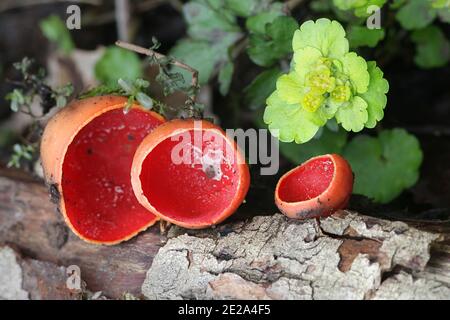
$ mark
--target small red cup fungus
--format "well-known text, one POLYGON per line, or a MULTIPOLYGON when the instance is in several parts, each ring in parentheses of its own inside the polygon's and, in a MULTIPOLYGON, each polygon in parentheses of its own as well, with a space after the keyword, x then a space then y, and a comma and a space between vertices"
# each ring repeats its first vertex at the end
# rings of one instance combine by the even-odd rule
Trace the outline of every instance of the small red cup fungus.
POLYGON ((353 174, 350 166, 346 160, 337 154, 328 154, 312 158, 283 175, 280 179, 276 187, 275 194, 275 202, 280 211, 290 218, 301 219, 325 217, 330 215, 337 210, 345 208, 351 195, 353 186, 353 174))
POLYGON ((132 159, 139 144, 148 133, 165 121, 163 117, 154 112, 148 111, 135 103, 126 115, 123 110, 128 99, 118 96, 101 96, 74 101, 56 114, 46 126, 41 143, 41 157, 46 181, 51 187, 51 193, 54 201, 58 203, 59 208, 66 222, 75 234, 86 241, 101 244, 115 244, 128 239, 155 223, 159 219, 139 204, 133 192, 130 179, 132 159))
POLYGON ((235 142, 227 137, 219 127, 207 121, 190 119, 184 120, 178 119, 167 122, 154 130, 143 140, 137 150, 133 161, 131 178, 134 191, 139 202, 146 208, 157 215, 162 219, 183 227, 196 229, 203 228, 220 223, 235 212, 244 199, 249 187, 249 169, 235 142))

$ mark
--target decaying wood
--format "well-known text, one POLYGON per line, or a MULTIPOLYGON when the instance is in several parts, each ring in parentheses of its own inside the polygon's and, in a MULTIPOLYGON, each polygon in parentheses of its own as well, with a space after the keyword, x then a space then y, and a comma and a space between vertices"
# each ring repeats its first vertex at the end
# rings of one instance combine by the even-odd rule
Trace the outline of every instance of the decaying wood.
POLYGON ((100 291, 109 298, 121 298, 126 292, 152 299, 208 298, 247 299, 371 299, 404 298, 450 299, 450 279, 448 225, 437 224, 428 231, 421 231, 402 222, 394 222, 342 211, 318 223, 314 220, 300 221, 290 220, 279 214, 254 218, 248 221, 225 224, 213 229, 194 231, 171 227, 166 236, 161 236, 158 226, 153 227, 131 240, 117 246, 102 246, 85 243, 68 230, 49 198, 47 187, 39 183, 0 173, 0 246, 0 275, 9 274, 0 279, 0 298, 53 298, 76 299, 81 297, 66 288, 66 266, 77 265, 81 270, 81 276, 90 291, 100 291))
POLYGON ((81 276, 91 291, 101 291, 109 298, 121 298, 126 291, 136 295, 140 295, 140 288, 154 256, 161 245, 162 239, 159 235, 159 230, 157 226, 152 227, 140 236, 118 246, 104 246, 88 244, 75 236, 65 225, 60 214, 56 210, 56 206, 51 202, 47 188, 40 182, 36 182, 0 177, 0 243, 11 244, 24 256, 66 267, 73 265, 79 266, 81 270, 81 276))
POLYGON ((21 257, 16 251, 6 245, 0 248, 0 299, 6 299, 25 300, 29 299, 36 300, 77 300, 82 298, 82 290, 71 290, 66 286, 67 278, 66 269, 51 263, 21 257))
MULTIPOLYGON (((450 299, 450 281, 442 277, 429 277, 434 274, 427 267, 430 257, 430 247, 433 242, 444 239, 442 235, 418 230, 402 222, 393 222, 368 217, 346 211, 340 211, 331 217, 323 220, 319 223, 314 220, 300 221, 290 220, 279 214, 273 216, 255 217, 249 222, 223 226, 214 230, 183 234, 170 239, 155 257, 142 288, 144 295, 150 299, 368 299, 407 298, 450 299)), ((448 265, 444 273, 450 275, 448 265)))

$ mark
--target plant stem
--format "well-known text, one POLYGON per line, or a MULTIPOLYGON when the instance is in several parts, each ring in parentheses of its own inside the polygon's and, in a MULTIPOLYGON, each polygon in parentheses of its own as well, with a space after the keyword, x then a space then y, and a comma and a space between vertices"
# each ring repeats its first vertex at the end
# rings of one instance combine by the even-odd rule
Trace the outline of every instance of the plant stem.
MULTIPOLYGON (((144 48, 133 44, 118 40, 115 44, 120 47, 138 53, 157 58, 157 59, 166 58, 166 56, 160 53, 154 51, 150 49, 144 48)), ((197 89, 199 88, 198 81, 198 71, 190 66, 177 60, 171 59, 170 62, 173 65, 188 71, 192 74, 192 79, 191 83, 192 87, 196 89, 190 98, 195 103, 197 89)))

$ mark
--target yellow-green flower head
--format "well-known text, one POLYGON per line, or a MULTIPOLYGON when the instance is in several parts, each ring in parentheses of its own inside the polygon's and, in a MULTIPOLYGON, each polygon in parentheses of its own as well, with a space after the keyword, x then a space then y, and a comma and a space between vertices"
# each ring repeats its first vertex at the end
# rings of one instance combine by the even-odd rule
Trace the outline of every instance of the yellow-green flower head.
POLYGON ((293 39, 294 58, 290 72, 281 76, 277 82, 276 90, 268 99, 264 119, 273 133, 277 133, 280 141, 302 143, 310 140, 327 121, 334 117, 343 128, 349 131, 359 131, 365 127, 373 127, 383 116, 383 110, 386 104, 386 94, 388 90, 388 84, 381 71, 373 61, 368 63, 354 52, 350 52, 344 29, 339 22, 326 19, 320 19, 315 21, 306 21, 295 33, 293 39))

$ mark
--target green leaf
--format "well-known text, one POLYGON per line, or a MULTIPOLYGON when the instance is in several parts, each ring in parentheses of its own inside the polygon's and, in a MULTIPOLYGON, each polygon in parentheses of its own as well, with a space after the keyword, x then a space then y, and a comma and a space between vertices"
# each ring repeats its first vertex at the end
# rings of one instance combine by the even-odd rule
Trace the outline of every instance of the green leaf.
MULTIPOLYGON (((228 75, 231 80, 232 68, 228 65, 229 57, 229 52, 237 40, 241 38, 240 28, 237 24, 236 18, 232 11, 226 8, 222 0, 193 0, 183 6, 183 11, 184 17, 188 26, 188 32, 189 38, 179 41, 171 50, 170 55, 184 62, 194 68, 199 72, 199 85, 207 84, 214 72, 218 68, 222 92, 228 91, 229 83, 226 82, 228 75), (219 69, 226 66, 225 71, 219 69)), ((175 67, 175 69, 183 75, 185 82, 190 83, 192 75, 188 72, 175 67)))
POLYGON ((350 163, 355 176, 354 193, 364 195, 372 199, 377 202, 385 203, 389 202, 398 196, 405 189, 414 185, 418 179, 419 175, 419 168, 423 157, 419 142, 415 137, 409 134, 404 129, 395 129, 391 130, 385 130, 381 132, 378 138, 361 135, 354 138, 347 146, 344 151, 344 156, 350 163))
POLYGON ((266 25, 266 35, 254 34, 250 34, 249 47, 247 51, 251 60, 255 63, 261 66, 269 66, 273 64, 281 58, 292 52, 291 44, 291 40, 294 33, 298 28, 298 23, 292 17, 280 16, 275 19, 272 23, 266 25))
POLYGON ((220 84, 219 89, 220 93, 224 96, 228 94, 233 74, 234 66, 234 64, 230 61, 228 61, 221 69, 218 76, 219 86, 220 84))
POLYGON ((361 93, 367 91, 368 86, 370 78, 369 74, 367 70, 367 64, 364 59, 353 52, 348 52, 350 53, 345 54, 341 61, 343 65, 343 69, 345 73, 350 79, 357 93, 361 93))
POLYGON ((295 32, 292 43, 294 51, 302 49, 306 47, 313 47, 321 51, 322 55, 331 58, 340 58, 348 52, 349 46, 348 41, 345 36, 345 31, 340 23, 336 21, 331 21, 325 18, 322 18, 315 21, 315 22, 311 20, 306 22, 301 25, 300 29, 295 32))
POLYGON ((10 109, 14 112, 18 112, 20 108, 21 105, 25 104, 25 97, 21 89, 14 89, 12 92, 8 93, 5 97, 5 99, 10 101, 10 109))
POLYGON ((364 126, 368 119, 368 114, 367 109, 368 103, 360 97, 356 96, 346 105, 342 106, 337 110, 336 114, 336 118, 337 122, 341 124, 344 129, 348 131, 358 132, 362 130, 364 126))
POLYGON ((110 85, 115 85, 119 78, 134 80, 142 76, 142 70, 141 63, 137 54, 133 52, 113 46, 106 48, 104 53, 95 66, 95 76, 102 83, 110 85))
POLYGON ((237 15, 242 17, 246 17, 250 16, 255 12, 258 7, 260 0, 248 0, 244 1, 240 0, 225 0, 225 6, 231 10, 237 15))
POLYGON ((265 11, 253 16, 249 17, 246 21, 246 27, 250 32, 259 34, 263 35, 266 31, 266 25, 271 23, 278 17, 284 15, 283 10, 283 4, 278 2, 272 4, 269 10, 265 11))
POLYGON ((300 164, 312 157, 325 154, 334 153, 341 153, 347 141, 347 132, 341 129, 336 132, 332 131, 325 126, 319 139, 310 139, 312 140, 300 145, 293 143, 286 143, 280 142, 280 150, 281 154, 294 164, 300 164))
POLYGON ((189 2, 183 6, 183 14, 188 26, 188 34, 191 38, 195 39, 215 41, 220 41, 220 39, 224 33, 233 32, 239 32, 239 28, 236 23, 236 19, 230 11, 220 6, 221 3, 215 1, 199 0, 189 2))
POLYGON ((385 33, 384 29, 368 29, 367 27, 361 26, 352 25, 347 31, 347 35, 351 48, 355 48, 365 46, 373 48, 385 37, 385 33))
POLYGON ((369 61, 368 64, 368 71, 370 75, 370 81, 368 89, 366 92, 360 95, 367 103, 369 105, 367 107, 368 119, 365 125, 368 128, 374 128, 377 122, 381 120, 384 116, 384 109, 387 103, 387 99, 386 94, 389 90, 389 84, 387 80, 383 78, 383 72, 376 65, 375 61, 369 61))
POLYGON ((65 54, 69 54, 73 50, 75 46, 72 40, 69 30, 59 16, 55 15, 51 15, 40 22, 39 26, 42 32, 47 39, 52 42, 56 44, 58 48, 61 52, 65 54))
POLYGON ((244 97, 246 105, 251 109, 257 109, 264 106, 266 100, 269 96, 276 88, 276 82, 278 78, 281 74, 281 70, 275 67, 264 71, 257 76, 255 78, 244 90, 245 95, 244 97))
POLYGON ((334 5, 341 10, 347 11, 348 10, 353 10, 353 13, 358 17, 367 17, 371 14, 367 12, 369 7, 374 5, 380 8, 385 4, 387 0, 333 0, 334 5))
POLYGON ((432 68, 441 67, 447 64, 450 59, 450 44, 442 31, 437 26, 430 26, 423 29, 417 30, 413 32, 411 38, 416 44, 416 48, 415 63, 422 68, 432 68))
POLYGON ((251 60, 256 64, 260 66, 268 67, 274 64, 278 60, 274 56, 275 48, 274 50, 273 42, 266 40, 263 36, 256 34, 251 34, 249 38, 249 44, 247 52, 251 60))
POLYGON ((292 52, 292 40, 294 32, 300 27, 297 22, 294 18, 286 16, 280 16, 275 19, 271 24, 266 25, 266 34, 272 39, 276 49, 278 53, 283 55, 292 52))
POLYGON ((313 138, 319 129, 319 126, 316 122, 315 115, 305 110, 298 104, 288 104, 279 98, 277 91, 275 91, 267 100, 267 106, 265 110, 263 120, 268 126, 273 136, 278 137, 279 140, 283 142, 290 142, 303 143, 308 141, 313 138))
MULTIPOLYGON (((170 55, 179 60, 191 66, 199 72, 199 81, 200 85, 206 84, 209 80, 214 70, 215 66, 219 64, 220 62, 228 59, 226 48, 212 46, 207 41, 203 41, 187 39, 183 39, 176 44, 170 51, 170 55)), ((177 70, 184 76, 186 83, 190 83, 192 75, 188 71, 177 68, 177 70)))
POLYGON ((436 10, 431 7, 428 0, 408 0, 399 10, 396 15, 396 18, 400 23, 404 29, 410 30, 423 28, 430 24, 434 20, 436 16, 436 10))
POLYGON ((153 105, 153 100, 146 94, 142 92, 137 92, 136 95, 136 99, 144 108, 148 110, 152 109, 153 105))

